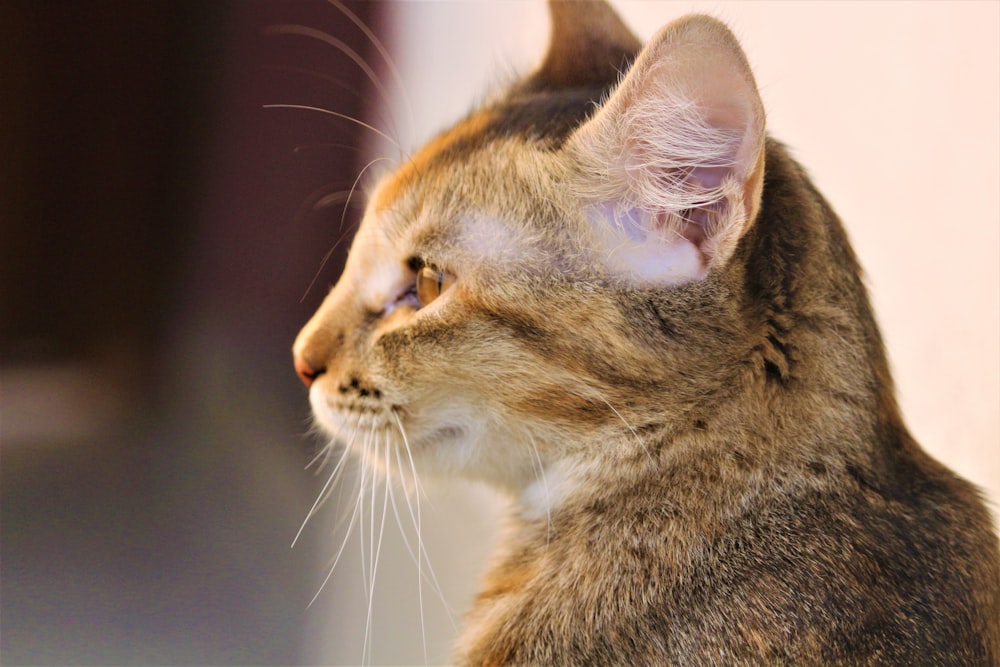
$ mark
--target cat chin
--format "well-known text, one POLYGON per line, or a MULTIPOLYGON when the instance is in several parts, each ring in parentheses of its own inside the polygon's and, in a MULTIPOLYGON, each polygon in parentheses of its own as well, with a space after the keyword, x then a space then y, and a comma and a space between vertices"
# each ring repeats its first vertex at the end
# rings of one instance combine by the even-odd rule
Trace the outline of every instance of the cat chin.
POLYGON ((309 393, 309 399, 313 421, 315 426, 323 433, 332 438, 336 438, 342 427, 342 422, 338 417, 338 413, 331 408, 326 402, 325 395, 320 389, 318 384, 314 384, 309 393))
POLYGON ((362 425, 360 415, 354 417, 332 407, 327 400, 327 396, 318 383, 313 385, 309 393, 309 397, 314 423, 322 433, 333 439, 344 439, 348 437, 348 430, 357 430, 371 424, 362 425))
POLYGON ((495 420, 488 419, 484 408, 475 409, 452 400, 447 407, 432 406, 401 408, 395 413, 374 406, 362 412, 337 409, 328 400, 328 395, 317 384, 309 391, 315 427, 331 440, 350 449, 367 464, 385 473, 399 467, 395 451, 421 475, 445 478, 457 476, 486 483, 514 498, 522 498, 530 514, 545 513, 559 495, 561 473, 553 472, 551 481, 541 469, 541 460, 531 438, 521 437, 495 420), (374 440, 392 447, 393 451, 370 447, 374 440), (535 452, 525 457, 511 456, 513 450, 535 452))

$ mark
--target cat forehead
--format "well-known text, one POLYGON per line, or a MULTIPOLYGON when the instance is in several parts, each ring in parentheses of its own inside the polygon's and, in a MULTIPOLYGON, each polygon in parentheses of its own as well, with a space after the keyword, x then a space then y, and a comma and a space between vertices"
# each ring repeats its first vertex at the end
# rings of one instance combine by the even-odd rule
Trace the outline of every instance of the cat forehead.
POLYGON ((594 102, 607 92, 601 87, 558 91, 512 91, 503 98, 476 111, 435 137, 379 182, 370 198, 366 224, 393 249, 393 261, 406 261, 412 256, 453 269, 477 267, 477 274, 491 263, 503 262, 508 269, 525 268, 542 271, 545 258, 567 254, 567 245, 577 246, 587 232, 576 228, 572 209, 579 204, 566 189, 566 161, 559 151, 567 139, 595 110, 594 102))
POLYGON ((489 239, 495 239, 498 246, 506 239, 513 243, 514 237, 534 236, 549 228, 565 214, 565 201, 560 208, 559 173, 565 166, 555 155, 515 137, 483 138, 480 131, 482 124, 490 122, 490 115, 472 117, 431 142, 398 170, 383 180, 375 191, 366 216, 393 245, 411 252, 459 246, 470 252, 480 252, 491 249, 489 239))
POLYGON ((481 111, 470 116, 434 138, 401 164, 402 165, 379 184, 373 198, 373 209, 378 214, 383 214, 399 207, 415 185, 432 175, 431 172, 438 168, 451 157, 462 154, 470 154, 482 141, 482 134, 485 127, 492 121, 493 113, 489 111, 481 111))
POLYGON ((475 267, 504 266, 507 271, 519 265, 534 265, 542 258, 540 254, 547 245, 549 234, 541 233, 536 221, 528 220, 524 214, 527 207, 520 205, 503 207, 484 204, 482 199, 469 194, 461 203, 426 201, 415 210, 370 210, 360 229, 352 251, 368 256, 368 262, 406 264, 413 258, 451 270, 460 270, 466 274, 475 267))
POLYGON ((373 200, 375 210, 380 211, 394 206, 407 192, 409 188, 422 182, 439 190, 456 185, 447 178, 457 174, 449 171, 457 164, 467 163, 476 153, 483 157, 497 144, 529 146, 534 150, 553 151, 561 147, 570 134, 592 114, 598 102, 609 93, 610 86, 594 86, 562 90, 540 90, 516 87, 497 101, 479 109, 435 137, 402 163, 396 171, 379 185, 373 200))
MULTIPOLYGON (((414 259, 453 272, 467 284, 529 273, 536 276, 569 269, 567 257, 579 257, 587 234, 585 215, 572 213, 577 202, 560 189, 560 161, 545 151, 526 151, 513 141, 496 142, 491 149, 442 169, 440 164, 419 174, 412 183, 399 184, 399 175, 391 176, 383 187, 398 190, 392 203, 380 209, 372 202, 352 248, 352 255, 364 255, 366 264, 402 268, 414 259)), ((373 202, 386 194, 377 190, 373 202)))

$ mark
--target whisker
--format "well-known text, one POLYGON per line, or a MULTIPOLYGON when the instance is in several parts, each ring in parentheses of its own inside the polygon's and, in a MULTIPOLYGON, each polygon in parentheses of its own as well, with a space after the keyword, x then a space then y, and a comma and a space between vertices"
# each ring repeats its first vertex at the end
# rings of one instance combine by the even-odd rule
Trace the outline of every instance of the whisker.
MULTIPOLYGON (((375 87, 383 102, 380 108, 391 109, 393 105, 391 97, 380 79, 364 58, 343 41, 326 32, 307 26, 295 24, 269 25, 263 32, 270 35, 279 34, 286 34, 297 35, 316 39, 334 47, 353 61, 375 87)), ((391 114, 388 117, 388 123, 393 126, 394 134, 398 135, 398 129, 391 114)), ((402 150, 398 142, 393 143, 402 156, 402 150)))
MULTIPOLYGON (((305 527, 311 518, 329 497, 328 491, 338 478, 346 461, 348 460, 350 451, 349 442, 341 455, 340 459, 331 473, 318 495, 299 528, 291 544, 290 548, 294 548, 305 527)), ((342 425, 334 435, 329 444, 321 450, 321 454, 331 450, 336 439, 343 428, 342 425)), ((361 420, 359 415, 352 431, 356 430, 357 424, 361 420)), ((316 460, 315 458, 307 465, 307 469, 316 460)))
POLYGON ((308 604, 306 608, 311 608, 320 595, 331 578, 348 542, 359 515, 359 505, 356 501, 354 510, 351 516, 350 522, 345 532, 345 535, 329 569, 327 574, 317 591, 308 604))
MULTIPOLYGON (((304 469, 307 470, 313 466, 318 461, 323 458, 325 463, 328 451, 333 447, 333 441, 331 440, 321 447, 320 447, 318 451, 306 465, 304 469)), ((317 474, 322 471, 323 467, 322 463, 317 469, 317 474)))
MULTIPOLYGON (((315 213, 336 204, 344 204, 346 209, 348 206, 352 189, 331 190, 334 184, 329 184, 316 189, 306 197, 296 217, 297 220, 304 218, 307 213, 315 213)), ((339 243, 343 241, 343 236, 336 242, 339 243)))
POLYGON ((354 189, 350 190, 340 190, 325 195, 321 197, 317 197, 315 202, 312 206, 313 211, 317 211, 338 204, 347 204, 354 189))
MULTIPOLYGON (((405 447, 410 464, 416 495, 416 517, 413 516, 413 507, 406 495, 407 504, 410 510, 411 518, 414 522, 418 547, 417 552, 418 584, 418 601, 420 612, 420 623, 425 665, 428 661, 427 654, 425 617, 424 610, 422 576, 422 558, 424 551, 422 538, 420 504, 418 481, 415 465, 412 457, 412 453, 405 430, 396 410, 391 410, 393 414, 405 447)), ((402 466, 400 461, 400 469, 402 474, 402 466)), ((397 456, 400 454, 397 448, 397 456)))
MULTIPOLYGON (((417 556, 403 527, 403 523, 399 514, 398 505, 395 498, 395 494, 392 489, 393 485, 389 484, 389 496, 393 511, 406 549, 414 563, 417 564, 417 556)), ((405 483, 403 476, 402 464, 398 447, 394 448, 399 472, 400 481, 404 486, 404 497, 406 494, 405 483)))
MULTIPOLYGON (((372 624, 374 592, 378 564, 380 556, 388 506, 389 487, 391 482, 387 477, 381 481, 385 487, 382 502, 382 514, 380 522, 378 537, 372 559, 368 614, 366 625, 366 642, 369 646, 369 659, 371 659, 373 647, 370 642, 370 635, 372 624)), ((385 447, 385 459, 388 463, 389 445, 388 431, 386 432, 385 447)), ((375 486, 373 482, 373 503, 372 508, 374 511, 374 498, 375 486)), ((373 443, 373 448, 377 446, 377 443, 373 443)), ((373 436, 375 427, 373 424, 373 436)))
MULTIPOLYGON (((375 527, 376 495, 377 485, 376 470, 373 464, 371 472, 370 525, 369 538, 368 591, 368 611, 363 656, 367 654, 369 665, 371 658, 370 652, 373 648, 371 644, 371 623, 374 600, 374 590, 376 566, 375 561, 375 527)), ((376 427, 373 422, 370 430, 369 437, 370 446, 366 445, 366 451, 371 462, 375 459, 378 445, 376 438, 376 427)))
MULTIPOLYGON (((356 523, 363 525, 363 521, 359 521, 359 517, 363 519, 363 511, 362 502, 363 494, 360 484, 363 473, 363 464, 359 469, 359 475, 355 483, 358 490, 352 513, 342 541, 330 568, 319 588, 307 606, 308 609, 314 604, 331 578, 351 536, 356 523)), ((357 437, 357 424, 361 421, 358 414, 355 426, 352 430, 352 438, 344 449, 350 452, 357 437)), ((335 532, 343 523, 343 517, 334 528, 335 532)))
MULTIPOLYGON (((454 616, 448 604, 431 563, 422 538, 420 507, 420 496, 423 492, 416 469, 411 449, 402 422, 394 409, 392 412, 403 440, 414 481, 414 494, 416 498, 416 516, 414 516, 413 506, 410 502, 408 494, 404 496, 410 513, 411 519, 416 527, 417 531, 418 554, 422 554, 422 558, 427 560, 427 575, 433 590, 439 598, 443 606, 453 629, 457 631, 457 626, 454 620, 454 616)), ((422 559, 418 557, 418 571, 423 575, 422 559)), ((399 462, 399 450, 397 449, 397 459, 399 462)), ((399 466, 402 471, 402 465, 400 461, 399 466)), ((418 589, 421 586, 418 579, 418 589)))
POLYGON ((414 134, 414 120, 411 101, 410 101, 405 82, 394 61, 385 47, 370 28, 341 2, 337 0, 327 0, 330 4, 336 8, 359 28, 379 53, 396 82, 403 100, 408 116, 411 134, 414 134))
MULTIPOLYGON (((327 434, 318 429, 316 425, 312 424, 304 436, 316 436, 320 435, 324 436, 324 441, 322 445, 315 446, 312 458, 304 466, 303 470, 308 470, 316 464, 326 453, 329 448, 334 444, 336 437, 328 437, 327 434)), ((314 474, 318 474, 322 468, 318 468, 314 474)))
POLYGON ((328 496, 327 491, 335 481, 339 478, 339 474, 345 462, 349 457, 349 450, 346 448, 340 459, 328 478, 299 528, 289 548, 294 548, 306 525, 318 509, 324 502, 328 496))
MULTIPOLYGON (((364 103, 368 101, 365 92, 349 84, 343 80, 315 70, 305 68, 289 66, 267 66, 267 68, 277 71, 308 75, 323 80, 338 89, 349 93, 364 103)), ((366 109, 366 113, 376 115, 378 119, 389 125, 395 125, 392 116, 385 105, 378 105, 377 109, 366 109)), ((319 146, 327 145, 360 151, 360 147, 353 145, 325 144, 315 144, 319 146)))
POLYGON ((324 256, 318 268, 301 299, 299 303, 303 302, 310 291, 315 284, 321 272, 337 248, 347 237, 347 232, 343 229, 350 200, 354 193, 360 180, 368 169, 379 162, 389 160, 389 158, 383 157, 379 157, 370 161, 361 169, 348 192, 341 218, 340 224, 341 236, 324 256))
MULTIPOLYGON (((374 470, 370 462, 369 450, 371 438, 370 430, 365 436, 362 448, 362 462, 361 481, 359 493, 359 501, 361 505, 361 519, 359 526, 360 561, 362 573, 362 581, 369 582, 370 568, 365 550, 366 545, 364 508, 368 487, 368 480, 371 479, 373 484, 372 503, 374 503, 374 470)), ((370 506, 369 510, 372 532, 374 529, 374 508, 370 506)), ((362 656, 363 660, 367 646, 367 636, 362 656)), ((367 594, 369 586, 364 586, 367 594)), ((367 603, 371 604, 370 597, 367 603)))
POLYGON ((297 74, 305 74, 322 80, 330 84, 343 91, 350 93, 359 100, 366 101, 365 95, 363 91, 344 80, 314 69, 285 65, 265 65, 264 69, 280 72, 289 72, 297 74))
MULTIPOLYGON (((418 533, 419 548, 428 559, 427 564, 427 573, 423 571, 417 556, 409 543, 405 531, 401 531, 406 546, 414 563, 418 565, 418 572, 421 577, 426 577, 431 584, 433 590, 448 614, 453 626, 457 630, 453 620, 453 616, 445 596, 430 562, 429 558, 418 533)), ((416 528, 417 522, 409 496, 404 487, 404 496, 412 523, 416 528)), ((399 448, 395 448, 395 455, 400 473, 401 482, 405 484, 402 461, 399 448)), ((402 525, 397 513, 397 521, 402 525)))
MULTIPOLYGON (((361 179, 367 171, 369 169, 376 164, 383 161, 390 161, 392 159, 382 156, 371 160, 360 170, 349 191, 346 202, 349 203, 351 198, 356 190, 361 179)), ((347 207, 346 204, 341 219, 340 227, 343 231, 347 207)))
POLYGON ((330 110, 318 107, 308 105, 288 104, 264 104, 262 108, 269 109, 273 108, 282 109, 290 109, 314 111, 349 121, 367 129, 385 139, 398 149, 402 150, 398 142, 383 132, 371 125, 353 117, 330 110))
POLYGON ((391 107, 391 98, 381 81, 373 70, 361 56, 343 41, 323 31, 303 25, 293 24, 279 24, 266 27, 263 31, 266 35, 284 34, 297 35, 312 38, 323 42, 337 49, 353 61, 364 73, 375 87, 386 105, 391 107))
POLYGON ((291 148, 293 153, 299 153, 311 150, 330 149, 338 149, 352 151, 358 153, 363 151, 362 147, 352 144, 348 144, 336 142, 314 142, 316 143, 300 144, 296 145, 291 148))
POLYGON ((529 438, 533 455, 532 466, 537 460, 537 467, 536 480, 540 473, 540 480, 545 494, 547 526, 547 536, 546 543, 548 544, 551 539, 551 498, 550 491, 544 469, 534 436, 529 433, 529 438))
POLYGON ((343 429, 343 424, 341 424, 333 435, 327 439, 326 444, 320 448, 318 453, 306 464, 305 469, 307 470, 311 467, 322 457, 324 458, 323 463, 318 467, 316 472, 317 474, 322 471, 323 467, 328 459, 330 454, 329 453, 334 447, 343 429))
POLYGON ((646 454, 650 461, 654 461, 652 456, 640 438, 635 430, 624 418, 604 397, 599 394, 597 395, 612 411, 631 432, 640 446, 646 454))
MULTIPOLYGON (((367 101, 364 92, 342 80, 319 71, 299 67, 271 65, 266 68, 277 71, 290 72, 307 75, 321 79, 344 91, 348 92, 363 102, 367 101)), ((307 145, 300 145, 293 148, 293 152, 298 152, 306 148, 313 148, 328 147, 346 149, 361 152, 363 148, 352 144, 328 143, 316 143, 307 145)), ((378 105, 378 109, 368 109, 365 113, 377 115, 378 119, 390 125, 394 125, 392 115, 386 111, 385 105, 378 105)))

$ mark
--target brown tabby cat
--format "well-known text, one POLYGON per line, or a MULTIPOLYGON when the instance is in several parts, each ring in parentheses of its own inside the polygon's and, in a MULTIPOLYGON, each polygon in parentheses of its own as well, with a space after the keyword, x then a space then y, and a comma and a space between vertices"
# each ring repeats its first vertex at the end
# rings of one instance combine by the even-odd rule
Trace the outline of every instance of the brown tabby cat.
POLYGON ((343 276, 295 342, 295 361, 320 426, 391 470, 401 453, 423 468, 488 480, 513 498, 509 532, 468 617, 456 659, 467 665, 1000 665, 1000 559, 992 522, 976 490, 924 453, 902 424, 882 344, 851 247, 837 217, 782 146, 766 136, 764 110, 745 56, 727 27, 708 17, 692 16, 670 23, 643 47, 604 2, 552 4, 553 38, 541 68, 431 142, 377 188, 355 240, 343 276))

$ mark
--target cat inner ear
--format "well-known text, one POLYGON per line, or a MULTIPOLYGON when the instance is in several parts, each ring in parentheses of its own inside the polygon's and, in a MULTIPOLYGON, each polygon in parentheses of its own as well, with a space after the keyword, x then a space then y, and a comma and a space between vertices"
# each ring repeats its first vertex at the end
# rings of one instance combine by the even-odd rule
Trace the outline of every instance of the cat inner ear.
POLYGON ((548 50, 541 66, 526 82, 525 87, 531 89, 553 90, 567 88, 611 85, 619 80, 620 74, 641 49, 641 43, 626 26, 608 3, 603 0, 550 0, 551 34, 548 50))
POLYGON ((576 131, 564 149, 570 158, 572 192, 588 202, 588 214, 595 227, 599 245, 611 269, 626 273, 643 282, 675 284, 704 278, 711 269, 725 265, 759 210, 764 170, 764 112, 749 65, 733 34, 721 23, 707 16, 690 16, 665 26, 644 48, 626 77, 594 116, 576 131))

